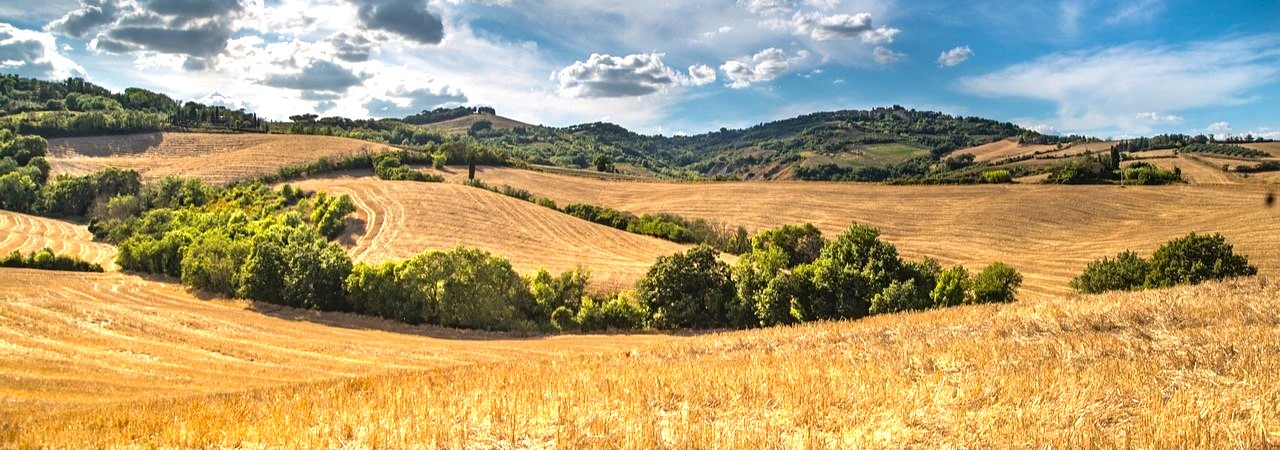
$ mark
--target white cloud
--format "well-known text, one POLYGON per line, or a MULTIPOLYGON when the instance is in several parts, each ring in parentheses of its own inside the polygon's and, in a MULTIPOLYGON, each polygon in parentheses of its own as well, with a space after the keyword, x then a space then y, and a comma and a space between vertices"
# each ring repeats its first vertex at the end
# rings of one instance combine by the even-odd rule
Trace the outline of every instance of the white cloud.
POLYGON ((715 69, 706 65, 695 65, 689 67, 689 83, 694 86, 703 86, 714 82, 717 77, 715 69))
POLYGON ((1222 121, 1216 122, 1209 125, 1205 129, 1207 132, 1219 134, 1225 133, 1229 133, 1233 130, 1231 126, 1228 122, 1222 121))
POLYGON ((824 15, 817 12, 806 13, 797 12, 789 20, 775 19, 766 21, 765 25, 771 28, 782 30, 788 30, 794 34, 802 36, 808 36, 817 41, 827 41, 859 37, 863 43, 878 44, 892 43, 895 35, 899 33, 900 29, 884 27, 874 27, 870 13, 824 15))
POLYGON ((48 79, 87 75, 85 69, 59 52, 55 37, 50 34, 38 31, 21 29, 6 23, 0 23, 0 72, 13 73, 25 76, 48 79))
POLYGON ((1180 122, 1184 119, 1179 116, 1170 114, 1165 115, 1155 112, 1144 112, 1136 115, 1135 119, 1148 122, 1157 123, 1173 123, 1180 122))
POLYGON ((892 50, 882 47, 877 46, 873 52, 873 57, 878 64, 892 64, 901 61, 906 58, 906 54, 892 51, 892 50))
MULTIPOLYGON (((551 79, 557 82, 560 95, 573 98, 603 98, 644 96, 662 91, 688 80, 673 69, 662 62, 663 55, 658 53, 634 54, 619 57, 597 53, 592 55, 585 61, 578 61, 552 73, 551 79)), ((696 68, 690 67, 691 74, 696 68)))
POLYGON ((789 12, 795 9, 796 5, 796 0, 738 0, 738 4, 741 5, 749 11, 756 14, 781 14, 789 12))
POLYGON ((802 50, 794 57, 788 57, 783 50, 776 48, 767 48, 747 58, 726 61, 720 68, 725 74, 729 81, 727 86, 736 89, 740 89, 748 87, 755 83, 767 82, 789 72, 793 64, 806 58, 808 53, 802 50))
POLYGON ((1180 47, 1133 44, 1087 51, 1053 54, 980 76, 962 78, 958 85, 969 93, 989 97, 1020 97, 1054 102, 1057 110, 1057 126, 1077 132, 1107 131, 1101 134, 1140 134, 1150 130, 1149 125, 1139 115, 1151 111, 1163 111, 1166 115, 1195 108, 1238 104, 1250 101, 1250 93, 1254 88, 1274 82, 1280 73, 1280 35, 1262 35, 1191 43, 1180 47))
POLYGON ((938 65, 944 67, 953 67, 966 61, 973 56, 973 51, 967 46, 959 46, 947 51, 942 52, 938 58, 938 65))
POLYGON ((213 106, 221 106, 232 110, 245 109, 249 109, 248 104, 241 99, 233 96, 225 95, 219 92, 215 91, 195 100, 198 103, 213 106))

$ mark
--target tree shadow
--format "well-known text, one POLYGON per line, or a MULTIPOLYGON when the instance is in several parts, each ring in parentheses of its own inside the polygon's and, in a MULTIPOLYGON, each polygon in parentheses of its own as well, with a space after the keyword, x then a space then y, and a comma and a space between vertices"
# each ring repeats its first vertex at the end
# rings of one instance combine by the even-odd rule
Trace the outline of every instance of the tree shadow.
POLYGON ((363 219, 352 216, 345 218, 345 225, 343 231, 337 239, 338 244, 346 248, 351 248, 355 246, 359 238, 367 233, 367 222, 363 219))

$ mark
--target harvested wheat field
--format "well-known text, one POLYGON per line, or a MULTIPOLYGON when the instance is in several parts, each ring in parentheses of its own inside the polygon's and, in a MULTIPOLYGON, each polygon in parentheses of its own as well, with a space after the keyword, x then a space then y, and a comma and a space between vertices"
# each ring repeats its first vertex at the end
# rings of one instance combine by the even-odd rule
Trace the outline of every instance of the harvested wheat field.
POLYGON ((527 273, 543 268, 556 272, 582 267, 591 271, 591 285, 594 290, 613 291, 628 289, 643 275, 658 257, 682 251, 685 246, 592 223, 531 203, 481 189, 457 184, 387 181, 359 174, 308 179, 292 184, 302 189, 352 195, 357 207, 356 220, 340 238, 356 261, 371 262, 411 258, 426 250, 446 250, 461 245, 486 250, 508 259, 517 271, 527 273))
POLYGON ((51 249, 55 254, 75 257, 88 262, 100 264, 106 270, 113 270, 116 250, 113 246, 93 241, 93 236, 84 226, 53 219, 0 210, 0 255, 7 254, 16 250, 25 254, 47 248, 51 249))
MULTIPOLYGON (((0 422, 11 424, 21 416, 91 403, 131 402, 250 390, 336 378, 366 377, 398 370, 431 368, 619 349, 668 339, 659 335, 565 336, 522 339, 518 336, 399 324, 354 314, 320 313, 241 301, 196 298, 178 285, 119 274, 93 274, 0 268, 0 378, 0 422)), ((13 442, 2 435, 8 427, 0 425, 0 442, 13 442)))
POLYGON ((880 228, 884 237, 909 258, 935 257, 945 264, 961 263, 974 270, 993 261, 1008 262, 1027 277, 1021 293, 1024 299, 1069 294, 1069 280, 1080 273, 1088 262, 1129 249, 1148 255, 1165 242, 1193 231, 1205 233, 1221 232, 1265 274, 1280 275, 1280 208, 1266 208, 1267 185, 1186 185, 1145 187, 1024 185, 917 186, 808 182, 729 182, 699 183, 610 181, 505 168, 480 168, 476 177, 490 184, 508 184, 564 203, 585 202, 637 213, 666 212, 745 226, 752 232, 785 224, 812 223, 832 238, 855 221, 880 228))
POLYGON ((1245 143, 1237 144, 1246 147, 1266 152, 1275 158, 1280 158, 1280 142, 1267 142, 1265 143, 1245 143))
POLYGON ((83 175, 111 166, 138 170, 145 180, 155 180, 171 175, 199 178, 207 182, 222 183, 274 173, 281 167, 309 163, 324 157, 333 158, 390 150, 386 145, 339 137, 303 135, 178 133, 165 133, 54 139, 49 140, 49 161, 55 174, 83 175))
POLYGON ((166 401, 113 403, 54 413, 14 416, 3 437, 16 445, 186 447, 413 448, 849 448, 872 447, 988 448, 1257 448, 1280 444, 1280 287, 1256 279, 1155 291, 1031 301, 882 316, 854 322, 821 323, 705 336, 629 352, 496 363, 256 391, 241 395, 205 396, 166 401))
POLYGON ((1126 166, 1139 162, 1144 162, 1163 169, 1169 170, 1180 169, 1185 182, 1193 185, 1214 184, 1234 184, 1240 182, 1239 176, 1225 172, 1209 163, 1187 155, 1179 155, 1174 157, 1164 158, 1153 158, 1134 161, 1126 161, 1122 164, 1126 166))
POLYGON ((949 156, 955 156, 965 154, 974 154, 976 162, 989 162, 1019 156, 1050 152, 1057 148, 1053 145, 1023 145, 1018 143, 1016 139, 1011 138, 1000 140, 979 146, 953 151, 949 156))

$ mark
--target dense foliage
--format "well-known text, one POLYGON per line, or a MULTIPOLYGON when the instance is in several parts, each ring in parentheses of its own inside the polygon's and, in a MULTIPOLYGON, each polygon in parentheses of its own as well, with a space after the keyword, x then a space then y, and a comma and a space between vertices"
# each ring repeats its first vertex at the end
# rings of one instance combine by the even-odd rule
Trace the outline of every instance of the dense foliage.
POLYGON ((51 249, 45 248, 39 251, 33 252, 25 256, 20 252, 16 250, 0 259, 0 267, 17 268, 28 268, 45 270, 91 272, 103 272, 103 268, 99 264, 91 263, 69 256, 55 254, 51 249))
POLYGON ((0 126, 16 133, 36 135, 48 138, 58 137, 148 132, 168 130, 237 131, 263 132, 268 130, 268 124, 253 113, 240 109, 230 109, 222 106, 178 101, 166 95, 138 88, 129 88, 121 93, 113 93, 102 87, 78 78, 71 78, 60 81, 47 81, 10 75, 0 75, 0 109, 5 117, 0 117, 0 126))
POLYGON ((1116 290, 1132 290, 1165 287, 1184 284, 1197 284, 1207 281, 1236 277, 1257 275, 1257 268, 1249 263, 1245 256, 1236 254, 1231 246, 1221 234, 1203 235, 1193 233, 1171 241, 1158 248, 1150 260, 1145 260, 1134 252, 1126 251, 1113 258, 1106 258, 1090 263, 1081 275, 1071 281, 1072 287, 1082 293, 1097 293, 1116 290))
POLYGON ((993 263, 973 278, 960 266, 944 272, 939 264, 931 259, 915 262, 902 261, 893 245, 880 240, 877 229, 855 224, 831 242, 823 241, 818 230, 810 225, 762 231, 752 239, 751 251, 743 254, 732 267, 718 260, 713 250, 704 246, 659 260, 637 286, 637 295, 650 312, 653 325, 660 328, 702 328, 767 326, 817 320, 855 319, 870 315, 969 304, 1012 301, 1022 281, 1021 275, 1005 264, 993 263))

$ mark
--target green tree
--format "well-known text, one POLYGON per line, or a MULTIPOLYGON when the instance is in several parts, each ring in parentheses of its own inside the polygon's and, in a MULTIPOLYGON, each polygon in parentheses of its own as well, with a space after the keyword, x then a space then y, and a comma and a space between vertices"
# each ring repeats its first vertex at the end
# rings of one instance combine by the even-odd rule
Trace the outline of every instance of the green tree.
POLYGON ((28 212, 32 210, 32 206, 38 198, 39 186, 26 174, 15 171, 0 175, 0 209, 22 212, 28 212))
POLYGON ((1150 263, 1142 258, 1137 253, 1130 251, 1119 253, 1115 258, 1105 258, 1089 263, 1083 273, 1071 281, 1071 286, 1077 291, 1085 294, 1098 293, 1116 290, 1132 290, 1142 288, 1150 271, 1150 263))
POLYGON ((201 235, 187 247, 181 263, 181 278, 183 283, 196 288, 227 295, 235 295, 239 287, 239 279, 240 269, 249 253, 249 241, 245 239, 234 240, 221 230, 212 230, 201 235))
POLYGON ((973 279, 971 300, 974 304, 1011 302, 1015 300, 1016 292, 1023 282, 1023 278, 1015 269, 1000 262, 996 262, 986 267, 973 279))
POLYGON ((1182 284, 1197 284, 1207 281, 1243 276, 1257 275, 1257 268, 1249 263, 1246 257, 1235 253, 1232 247, 1221 234, 1203 235, 1192 233, 1187 236, 1170 241, 1156 251, 1151 259, 1149 272, 1145 283, 1146 287, 1166 287, 1182 284))
POLYGON ((432 154, 432 164, 435 169, 440 170, 444 169, 447 163, 448 159, 448 155, 443 151, 437 151, 432 154))
POLYGON ((735 296, 734 286, 728 265, 718 260, 716 251, 708 246, 699 246, 686 252, 660 257, 636 287, 640 301, 650 310, 655 327, 666 329, 687 328, 712 328, 728 326, 728 309, 735 296))
POLYGON ((824 247, 819 257, 813 262, 815 298, 812 312, 815 319, 851 319, 864 317, 869 313, 871 299, 896 280, 906 278, 905 267, 894 246, 879 239, 879 231, 874 228, 854 223, 850 228, 824 247))
POLYGON ((925 309, 931 306, 927 301, 929 297, 918 294, 917 285, 913 280, 895 280, 886 288, 873 297, 870 308, 870 314, 882 314, 925 309))
POLYGON ((958 265, 941 273, 937 281, 936 286, 930 295, 934 307, 938 308, 956 306, 970 302, 967 300, 971 282, 969 272, 962 266, 958 265))

